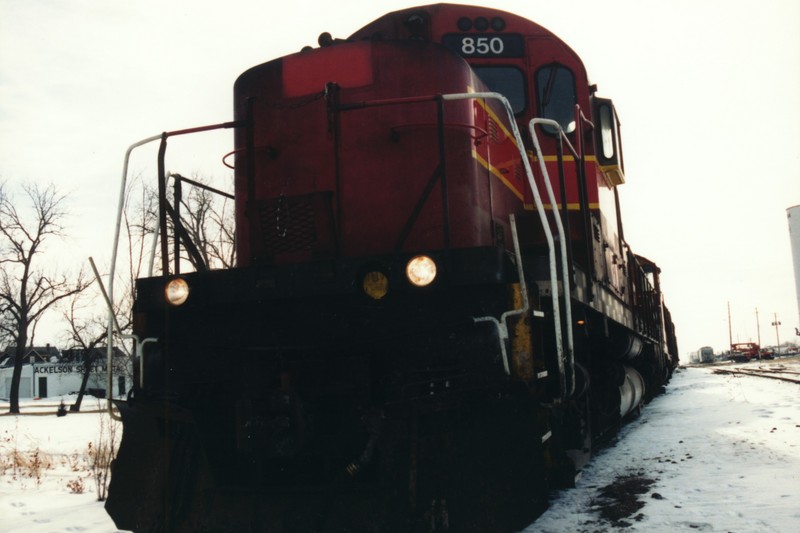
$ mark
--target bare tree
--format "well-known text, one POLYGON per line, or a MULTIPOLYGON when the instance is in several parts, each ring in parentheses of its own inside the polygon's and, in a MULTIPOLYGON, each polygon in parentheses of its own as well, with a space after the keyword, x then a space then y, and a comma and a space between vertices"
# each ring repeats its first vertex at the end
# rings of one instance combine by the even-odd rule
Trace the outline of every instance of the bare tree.
POLYGON ((206 264, 210 268, 232 268, 235 264, 234 227, 232 201, 207 188, 205 179, 196 176, 191 181, 183 179, 193 185, 186 197, 181 199, 181 222, 198 249, 206 264))
POLYGON ((66 197, 60 194, 52 184, 43 188, 37 185, 26 184, 22 186, 29 204, 30 213, 22 213, 18 211, 3 182, 0 186, 0 286, 0 327, 5 335, 16 343, 16 348, 10 395, 10 413, 19 413, 19 389, 24 353, 29 341, 33 342, 37 323, 52 306, 63 299, 82 291, 91 283, 81 270, 74 280, 62 273, 49 274, 39 267, 38 258, 43 254, 45 241, 52 237, 64 237, 62 220, 68 215, 64 206, 66 197))
POLYGON ((70 407, 70 411, 79 412, 95 361, 98 356, 100 346, 107 339, 107 322, 103 316, 87 312, 89 306, 83 304, 81 297, 87 293, 77 293, 70 298, 68 308, 63 311, 66 322, 69 326, 69 342, 73 349, 81 354, 81 361, 83 365, 83 372, 81 384, 76 401, 70 407))
MULTIPOLYGON (((235 228, 232 195, 216 189, 208 185, 209 179, 195 175, 191 179, 175 174, 171 174, 172 192, 170 201, 180 217, 180 226, 192 243, 205 267, 211 269, 225 269, 235 267, 235 228)), ((198 260, 186 251, 186 247, 182 245, 181 264, 189 264, 193 269, 198 270, 198 260)), ((175 235, 175 225, 173 220, 168 217, 167 223, 171 240, 175 235)), ((173 246, 169 247, 171 258, 174 262, 173 246)), ((157 205, 157 199, 152 205, 157 205)))
POLYGON ((119 304, 130 311, 132 304, 132 297, 135 280, 143 274, 150 274, 144 269, 149 268, 147 240, 155 237, 158 226, 158 194, 156 190, 143 183, 141 175, 137 175, 128 182, 122 214, 129 262, 127 270, 123 270, 124 279, 119 280, 125 284, 126 290, 122 296, 122 300, 128 300, 119 304))
MULTIPOLYGON (((121 348, 126 358, 114 357, 111 363, 116 375, 124 375, 129 379, 133 379, 130 355, 126 349, 124 340, 117 333, 128 333, 132 324, 133 290, 135 279, 141 275, 148 265, 148 239, 152 237, 157 226, 156 193, 141 183, 141 175, 133 177, 127 186, 122 215, 122 226, 124 230, 124 240, 127 251, 128 263, 116 278, 113 310, 120 332, 114 330, 113 346, 121 348)), ((68 327, 65 341, 71 346, 71 351, 80 355, 83 373, 78 396, 70 411, 79 412, 92 373, 95 369, 95 363, 103 358, 103 345, 108 342, 108 305, 102 305, 103 312, 96 306, 97 298, 88 297, 86 292, 72 295, 63 309, 63 318, 68 327)), ((115 356, 120 351, 115 349, 115 356)))
MULTIPOLYGON (((76 401, 69 409, 74 412, 79 411, 87 388, 91 373, 95 371, 96 362, 103 359, 105 352, 102 345, 108 342, 108 310, 105 304, 102 313, 96 306, 97 298, 87 297, 87 292, 73 294, 63 310, 64 321, 69 327, 65 341, 72 347, 73 353, 79 353, 83 368, 82 380, 76 401)), ((114 375, 125 375, 130 381, 134 378, 130 364, 131 358, 119 333, 123 334, 129 331, 132 325, 132 287, 126 273, 122 279, 122 290, 112 307, 120 332, 114 331, 113 344, 123 350, 114 350, 115 355, 111 363, 114 375)), ((131 273, 135 276, 141 267, 144 244, 148 231, 140 229, 148 226, 143 222, 148 212, 140 206, 140 219, 134 224, 128 211, 125 215, 124 224, 129 243, 131 273)))
MULTIPOLYGON (((158 234, 158 194, 154 187, 146 185, 140 174, 131 178, 126 185, 122 214, 122 245, 127 254, 128 264, 115 275, 113 299, 114 312, 122 333, 128 333, 132 324, 132 312, 136 278, 151 275, 150 269, 151 263, 160 264, 160 247, 154 245, 153 240, 158 234)), ((183 182, 184 190, 188 189, 188 195, 174 194, 169 201, 179 200, 180 206, 181 224, 189 237, 194 242, 203 262, 210 268, 230 268, 235 264, 234 227, 232 201, 227 195, 207 186, 203 178, 188 179, 174 176, 175 181, 183 182)), ((91 359, 84 362, 83 391, 88 380, 88 367, 92 365, 95 350, 103 340, 108 341, 107 332, 103 330, 107 322, 98 317, 87 317, 84 306, 79 303, 79 298, 73 298, 64 313, 65 319, 70 326, 69 341, 91 359)), ((115 372, 125 372, 131 378, 130 366, 120 365, 115 372)), ((114 334, 114 346, 125 347, 125 342, 114 334)), ((182 263, 194 265, 191 257, 181 255, 182 263)), ((168 230, 170 235, 174 235, 174 226, 169 219, 168 230)), ((70 408, 77 411, 80 407, 80 400, 70 408)), ((173 246, 169 246, 170 259, 175 260, 172 256, 173 246)))

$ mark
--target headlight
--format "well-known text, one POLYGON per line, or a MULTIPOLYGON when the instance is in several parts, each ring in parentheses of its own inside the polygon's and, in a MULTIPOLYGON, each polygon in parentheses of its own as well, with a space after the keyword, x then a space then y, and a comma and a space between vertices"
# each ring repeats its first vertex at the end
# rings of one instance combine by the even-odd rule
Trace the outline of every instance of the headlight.
POLYGON ((432 283, 436 277, 437 273, 437 269, 436 264, 433 259, 427 256, 421 255, 413 257, 407 264, 406 269, 406 275, 409 281, 414 285, 419 287, 423 287, 432 283))
POLYGON ((189 293, 189 287, 186 281, 181 278, 175 278, 168 282, 165 288, 165 294, 167 302, 171 305, 176 306, 182 305, 187 300, 189 293))
POLYGON ((367 295, 376 300, 383 298, 388 293, 389 283, 388 278, 382 272, 376 271, 369 271, 364 277, 362 281, 362 288, 367 295))

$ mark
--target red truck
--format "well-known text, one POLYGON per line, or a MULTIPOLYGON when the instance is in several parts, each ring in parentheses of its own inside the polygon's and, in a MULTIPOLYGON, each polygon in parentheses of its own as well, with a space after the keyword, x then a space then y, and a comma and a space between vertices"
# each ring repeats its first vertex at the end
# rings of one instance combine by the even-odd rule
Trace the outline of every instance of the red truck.
POLYGON ((751 342, 747 342, 743 343, 737 343, 731 344, 730 359, 739 362, 747 362, 754 358, 756 359, 760 359, 760 347, 758 344, 751 342))

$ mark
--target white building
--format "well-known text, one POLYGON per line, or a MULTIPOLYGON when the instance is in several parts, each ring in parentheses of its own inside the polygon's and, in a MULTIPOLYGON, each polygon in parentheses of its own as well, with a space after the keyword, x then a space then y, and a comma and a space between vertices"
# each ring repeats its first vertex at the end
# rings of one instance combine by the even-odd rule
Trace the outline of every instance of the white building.
MULTIPOLYGON (((66 360, 47 352, 43 355, 40 350, 30 348, 26 354, 26 360, 22 367, 19 389, 19 399, 55 397, 78 392, 81 386, 85 366, 83 362, 66 360)), ((86 389, 86 393, 104 397, 107 383, 107 366, 105 356, 105 349, 102 349, 103 357, 97 357, 91 367, 86 389)), ((7 357, 0 365, 0 399, 9 399, 13 373, 13 357, 7 357)), ((113 396, 126 395, 131 381, 127 375, 119 373, 113 377, 114 388, 113 396)))

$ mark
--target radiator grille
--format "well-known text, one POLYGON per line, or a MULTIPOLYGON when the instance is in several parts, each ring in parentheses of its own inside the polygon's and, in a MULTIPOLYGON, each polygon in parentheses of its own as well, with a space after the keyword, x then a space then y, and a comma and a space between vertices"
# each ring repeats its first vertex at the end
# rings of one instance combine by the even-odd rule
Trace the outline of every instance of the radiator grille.
POLYGON ((291 254, 312 252, 316 255, 332 251, 334 233, 331 206, 331 195, 327 192, 306 195, 286 196, 264 200, 257 204, 257 218, 260 234, 258 255, 274 258, 283 254, 291 254))

